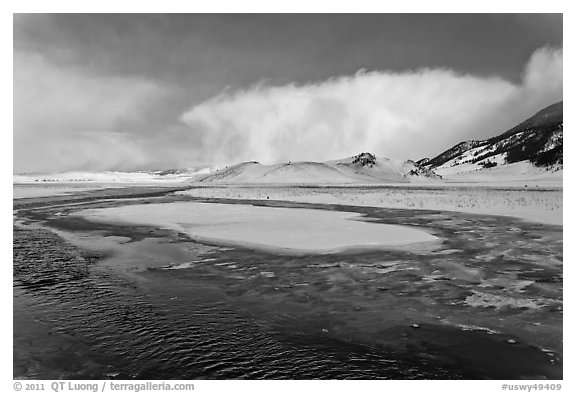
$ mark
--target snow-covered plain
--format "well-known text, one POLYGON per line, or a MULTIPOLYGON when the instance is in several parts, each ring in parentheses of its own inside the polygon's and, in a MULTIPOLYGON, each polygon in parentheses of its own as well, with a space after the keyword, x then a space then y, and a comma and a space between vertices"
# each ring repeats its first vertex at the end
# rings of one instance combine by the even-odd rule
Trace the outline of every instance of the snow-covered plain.
POLYGON ((251 186, 223 187, 200 187, 181 192, 186 195, 207 198, 264 199, 304 202, 411 209, 442 210, 469 213, 510 216, 546 224, 563 225, 563 194, 561 188, 527 187, 503 187, 499 185, 489 186, 481 184, 450 184, 427 186, 405 185, 389 185, 385 187, 352 186, 342 187, 292 187, 288 186, 264 187, 251 186))
POLYGON ((176 170, 129 172, 116 172, 112 171, 96 172, 77 172, 34 174, 13 174, 13 199, 56 196, 106 188, 115 188, 139 186, 172 187, 192 182, 210 173, 211 169, 206 167, 187 170, 176 170))
POLYGON ((225 244, 239 244, 256 248, 272 248, 295 252, 325 253, 357 248, 394 248, 409 245, 418 247, 415 243, 427 246, 439 239, 425 231, 403 226, 374 223, 362 220, 360 214, 319 210, 264 207, 248 205, 239 205, 187 202, 173 202, 175 203, 131 205, 109 208, 83 210, 75 213, 92 221, 112 223, 126 223, 152 226, 179 231, 187 234, 196 240, 218 242, 225 244))
POLYGON ((210 173, 212 168, 204 167, 206 168, 196 168, 188 170, 167 170, 131 172, 106 171, 96 172, 80 172, 51 173, 41 174, 17 174, 13 175, 13 184, 41 184, 60 183, 73 184, 96 183, 106 184, 110 183, 129 184, 148 184, 177 183, 193 181, 210 173))

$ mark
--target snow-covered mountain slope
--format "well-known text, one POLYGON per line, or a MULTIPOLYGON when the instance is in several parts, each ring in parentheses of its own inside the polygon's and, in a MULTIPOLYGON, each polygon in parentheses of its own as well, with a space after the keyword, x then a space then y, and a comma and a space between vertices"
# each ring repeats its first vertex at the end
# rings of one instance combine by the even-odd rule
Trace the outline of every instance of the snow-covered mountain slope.
POLYGON ((79 171, 75 172, 44 174, 17 174, 13 176, 13 183, 17 184, 34 183, 123 183, 135 184, 176 183, 190 181, 194 181, 209 174, 212 170, 206 166, 201 168, 157 170, 149 171, 127 172, 106 171, 102 172, 83 172, 79 171))
POLYGON ((376 183, 403 183, 421 180, 429 181, 439 179, 439 177, 431 171, 420 167, 412 161, 397 161, 386 159, 377 160, 375 156, 369 153, 362 153, 358 155, 339 160, 324 162, 292 162, 270 165, 263 165, 257 162, 246 162, 222 169, 199 180, 201 182, 240 183, 267 183, 272 184, 277 183, 308 184, 313 183, 317 184, 376 183))
POLYGON ((533 116, 511 129, 495 137, 481 141, 466 141, 460 143, 431 159, 423 159, 418 162, 420 166, 434 171, 448 180, 458 180, 465 181, 475 179, 479 181, 508 181, 512 179, 520 180, 524 178, 545 179, 561 179, 563 166, 563 126, 562 101, 540 111, 533 116))

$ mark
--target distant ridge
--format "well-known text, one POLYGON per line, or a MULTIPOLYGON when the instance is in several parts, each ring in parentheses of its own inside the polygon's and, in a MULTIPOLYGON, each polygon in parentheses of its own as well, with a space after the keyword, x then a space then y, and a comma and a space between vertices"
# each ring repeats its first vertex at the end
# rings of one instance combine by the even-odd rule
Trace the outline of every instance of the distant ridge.
POLYGON ((541 110, 516 126, 498 135, 486 140, 472 140, 462 142, 443 152, 431 159, 426 158, 417 162, 420 166, 434 171, 444 176, 481 171, 485 169, 491 169, 494 174, 501 172, 499 168, 514 165, 518 168, 522 167, 525 175, 531 165, 535 169, 534 173, 545 171, 557 172, 563 170, 563 102, 558 102, 541 110))

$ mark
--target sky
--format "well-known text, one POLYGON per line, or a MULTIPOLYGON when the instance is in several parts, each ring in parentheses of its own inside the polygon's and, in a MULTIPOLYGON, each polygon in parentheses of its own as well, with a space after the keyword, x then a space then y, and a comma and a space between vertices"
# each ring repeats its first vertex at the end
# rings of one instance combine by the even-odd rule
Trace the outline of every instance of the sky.
POLYGON ((121 171, 227 165, 249 160, 267 163, 304 160, 321 161, 338 159, 366 151, 394 159, 417 159, 434 156, 462 140, 487 138, 505 131, 546 106, 562 100, 563 86, 562 14, 242 14, 15 14, 13 19, 14 173, 117 170, 121 171))

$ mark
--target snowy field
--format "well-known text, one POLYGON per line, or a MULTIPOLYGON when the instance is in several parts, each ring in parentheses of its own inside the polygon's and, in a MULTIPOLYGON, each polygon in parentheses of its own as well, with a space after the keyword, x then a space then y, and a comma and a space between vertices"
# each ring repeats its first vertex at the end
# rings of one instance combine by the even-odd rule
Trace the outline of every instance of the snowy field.
MULTIPOLYGON (((507 186, 495 183, 449 183, 415 184, 361 185, 334 185, 326 186, 277 184, 279 185, 205 185, 198 183, 188 183, 191 189, 179 193, 190 196, 206 198, 259 199, 284 200, 289 201, 409 209, 440 210, 471 213, 510 216, 544 224, 563 225, 563 200, 562 183, 550 183, 507 186)), ((13 184, 13 199, 44 197, 85 192, 101 189, 140 186, 145 187, 149 184, 132 182, 127 183, 117 182, 98 183, 94 182, 71 183, 67 182, 13 184)), ((186 186, 183 182, 155 181, 152 186, 186 186)))
POLYGON ((46 183, 17 183, 13 184, 13 199, 36 198, 76 194, 84 192, 107 189, 116 189, 132 187, 145 187, 149 186, 160 187, 172 187, 180 185, 179 183, 169 182, 141 183, 130 182, 124 183, 107 182, 103 183, 95 182, 48 182, 46 183))
POLYGON ((13 184, 13 199, 32 198, 45 197, 70 194, 104 188, 113 187, 109 185, 85 184, 75 184, 56 183, 52 184, 41 185, 29 184, 13 184))
POLYGON ((264 199, 363 206, 453 211, 470 213, 511 216, 545 224, 563 225, 563 206, 562 187, 516 187, 512 188, 492 187, 484 185, 453 185, 434 186, 396 185, 385 187, 294 187, 287 186, 267 187, 252 186, 220 187, 210 187, 194 188, 181 193, 190 196, 208 198, 264 199))
POLYGON ((23 174, 17 174, 13 175, 13 183, 18 184, 39 184, 61 183, 72 184, 93 183, 108 184, 106 183, 145 184, 168 183, 176 183, 194 180, 210 173, 210 168, 196 169, 184 170, 147 171, 135 172, 121 172, 113 171, 91 172, 75 172, 53 173, 23 174))

